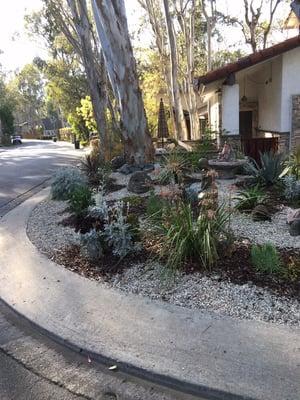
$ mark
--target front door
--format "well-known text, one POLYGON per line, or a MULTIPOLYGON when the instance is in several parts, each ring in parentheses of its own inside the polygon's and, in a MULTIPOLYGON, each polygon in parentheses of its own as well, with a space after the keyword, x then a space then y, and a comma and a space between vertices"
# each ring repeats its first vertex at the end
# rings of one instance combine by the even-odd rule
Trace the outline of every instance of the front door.
POLYGON ((252 125, 253 115, 253 111, 240 111, 239 114, 239 132, 241 136, 242 139, 250 139, 252 136, 252 125))

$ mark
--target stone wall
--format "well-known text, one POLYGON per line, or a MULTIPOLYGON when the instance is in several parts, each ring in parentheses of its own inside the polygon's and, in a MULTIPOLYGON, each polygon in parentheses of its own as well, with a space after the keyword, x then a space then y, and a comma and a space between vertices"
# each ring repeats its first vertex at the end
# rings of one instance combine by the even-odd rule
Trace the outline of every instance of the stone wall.
POLYGON ((292 98, 292 128, 291 145, 291 149, 292 151, 296 149, 300 144, 300 95, 293 95, 292 98))

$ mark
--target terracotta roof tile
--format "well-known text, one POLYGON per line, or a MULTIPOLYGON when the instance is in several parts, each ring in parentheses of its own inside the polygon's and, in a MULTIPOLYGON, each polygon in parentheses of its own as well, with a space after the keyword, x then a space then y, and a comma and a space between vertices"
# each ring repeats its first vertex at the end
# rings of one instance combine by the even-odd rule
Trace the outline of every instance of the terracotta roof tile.
POLYGON ((225 78, 232 73, 234 73, 267 60, 274 57, 300 46, 300 34, 298 36, 288 39, 271 47, 262 50, 239 59, 236 62, 228 64, 220 68, 209 72, 205 75, 201 76, 197 79, 198 89, 202 83, 205 85, 217 80, 225 78))

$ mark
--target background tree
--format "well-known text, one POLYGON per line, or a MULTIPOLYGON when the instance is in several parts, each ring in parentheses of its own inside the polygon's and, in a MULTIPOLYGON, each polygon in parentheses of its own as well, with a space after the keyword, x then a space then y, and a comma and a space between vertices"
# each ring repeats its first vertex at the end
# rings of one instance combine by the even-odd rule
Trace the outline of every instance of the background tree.
POLYGON ((275 15, 279 5, 288 2, 285 0, 257 0, 259 1, 251 0, 249 4, 249 0, 244 0, 243 4, 244 6, 244 20, 235 19, 235 21, 242 29, 246 44, 250 45, 253 52, 266 48, 268 43, 268 39, 272 31, 275 15))

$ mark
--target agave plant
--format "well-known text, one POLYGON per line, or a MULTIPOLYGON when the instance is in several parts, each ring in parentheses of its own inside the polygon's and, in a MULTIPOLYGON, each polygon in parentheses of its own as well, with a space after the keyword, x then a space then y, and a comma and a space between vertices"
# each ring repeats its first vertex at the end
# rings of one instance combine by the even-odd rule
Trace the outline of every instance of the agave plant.
POLYGON ((253 209, 259 204, 263 203, 266 201, 267 197, 264 190, 260 185, 255 185, 257 186, 247 188, 238 192, 234 199, 237 202, 235 206, 236 209, 242 211, 249 211, 249 212, 253 209))
POLYGON ((260 158, 261 168, 253 158, 246 166, 247 172, 254 176, 258 182, 264 185, 269 186, 274 185, 282 177, 287 174, 288 170, 285 165, 285 159, 284 155, 279 153, 275 153, 271 151, 271 152, 260 153, 260 158))
POLYGON ((186 159, 182 153, 177 150, 172 150, 168 155, 164 157, 163 162, 164 166, 162 170, 158 179, 162 184, 175 183, 181 183, 183 179, 184 171, 188 170, 188 163, 186 159))

